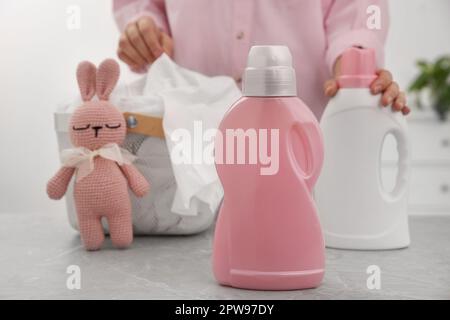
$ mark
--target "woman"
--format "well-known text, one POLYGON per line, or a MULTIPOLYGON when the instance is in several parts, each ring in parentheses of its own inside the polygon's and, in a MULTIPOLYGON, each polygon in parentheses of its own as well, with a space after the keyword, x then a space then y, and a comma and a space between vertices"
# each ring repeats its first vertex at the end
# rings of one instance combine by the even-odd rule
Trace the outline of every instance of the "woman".
MULTIPOLYGON (((298 91, 299 95, 312 110, 319 119, 329 98, 334 96, 338 89, 336 78, 339 74, 340 54, 350 46, 370 47, 376 49, 379 67, 383 64, 383 50, 388 28, 388 12, 386 0, 217 0, 114 0, 114 14, 122 34, 118 46, 118 57, 136 71, 142 71, 164 52, 168 54, 181 66, 209 75, 229 75, 240 83, 250 46, 260 44, 287 45, 292 52, 294 65, 297 73, 298 91)), ((389 71, 380 68, 377 79, 370 86, 373 94, 383 93, 382 104, 406 115, 411 111, 406 105, 405 95, 394 81, 389 71)))

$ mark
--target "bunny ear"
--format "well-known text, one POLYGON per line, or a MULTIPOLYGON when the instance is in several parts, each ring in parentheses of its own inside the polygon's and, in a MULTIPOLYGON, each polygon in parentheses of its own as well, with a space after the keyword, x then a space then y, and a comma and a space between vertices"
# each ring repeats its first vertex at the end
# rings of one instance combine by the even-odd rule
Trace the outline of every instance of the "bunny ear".
POLYGON ((111 59, 105 59, 100 65, 97 72, 96 87, 97 96, 98 96, 100 100, 108 100, 109 96, 116 85, 120 74, 120 69, 118 64, 115 60, 111 59))
POLYGON ((77 79, 80 92, 83 101, 88 101, 92 99, 96 92, 96 67, 91 62, 86 61, 79 63, 77 70, 77 79))

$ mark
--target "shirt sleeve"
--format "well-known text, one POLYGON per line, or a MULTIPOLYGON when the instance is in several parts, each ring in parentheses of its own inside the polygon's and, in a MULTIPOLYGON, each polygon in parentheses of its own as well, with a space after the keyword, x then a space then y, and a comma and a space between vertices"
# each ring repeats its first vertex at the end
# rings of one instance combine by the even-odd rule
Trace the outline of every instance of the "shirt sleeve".
POLYGON ((113 11, 116 22, 121 32, 124 30, 127 24, 136 20, 143 16, 147 16, 151 17, 159 28, 170 35, 170 30, 166 13, 165 2, 164 0, 113 0, 113 11))
POLYGON ((325 9, 325 13, 324 26, 327 39, 326 62, 331 73, 332 73, 335 61, 347 48, 354 46, 358 46, 375 49, 377 58, 377 65, 380 69, 384 64, 384 46, 386 39, 389 26, 389 16, 387 0, 329 0, 328 4, 325 9))

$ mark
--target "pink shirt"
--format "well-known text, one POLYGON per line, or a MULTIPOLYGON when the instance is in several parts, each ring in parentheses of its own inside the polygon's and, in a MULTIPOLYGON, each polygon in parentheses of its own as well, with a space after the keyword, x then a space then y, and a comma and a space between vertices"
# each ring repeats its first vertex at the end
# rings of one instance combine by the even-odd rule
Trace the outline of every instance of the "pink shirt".
POLYGON ((383 63, 383 49, 388 27, 388 13, 386 0, 219 0, 114 0, 114 13, 121 32, 127 24, 144 15, 152 16, 159 27, 172 36, 174 43, 174 60, 181 66, 209 75, 228 75, 240 82, 249 49, 252 45, 273 44, 287 45, 291 50, 297 75, 298 94, 319 118, 328 100, 323 93, 323 84, 332 74, 332 68, 337 57, 348 47, 357 45, 376 49, 379 68, 383 63), (366 22, 373 16, 368 7, 375 4, 380 10, 381 29, 369 29, 366 22))

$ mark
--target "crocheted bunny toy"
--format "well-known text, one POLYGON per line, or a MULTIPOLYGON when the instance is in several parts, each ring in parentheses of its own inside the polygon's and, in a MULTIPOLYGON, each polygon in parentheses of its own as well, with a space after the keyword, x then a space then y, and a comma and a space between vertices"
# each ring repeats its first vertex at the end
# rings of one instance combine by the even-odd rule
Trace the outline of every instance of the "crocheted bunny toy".
POLYGON ((71 117, 69 126, 71 142, 76 148, 63 151, 61 156, 63 165, 53 178, 47 183, 47 194, 52 199, 59 199, 64 196, 72 176, 76 175, 74 186, 74 198, 82 242, 87 250, 96 250, 100 249, 104 240, 104 234, 100 218, 105 217, 108 222, 112 242, 116 247, 123 248, 128 247, 133 241, 131 207, 128 191, 128 185, 137 197, 141 197, 149 191, 149 184, 144 177, 133 165, 134 156, 118 146, 123 143, 126 133, 126 124, 122 113, 108 101, 109 97, 119 78, 119 65, 113 59, 106 59, 97 69, 91 62, 83 62, 79 64, 77 71, 77 78, 80 91, 84 104, 77 108, 71 117), (96 94, 99 100, 92 100, 96 94))

